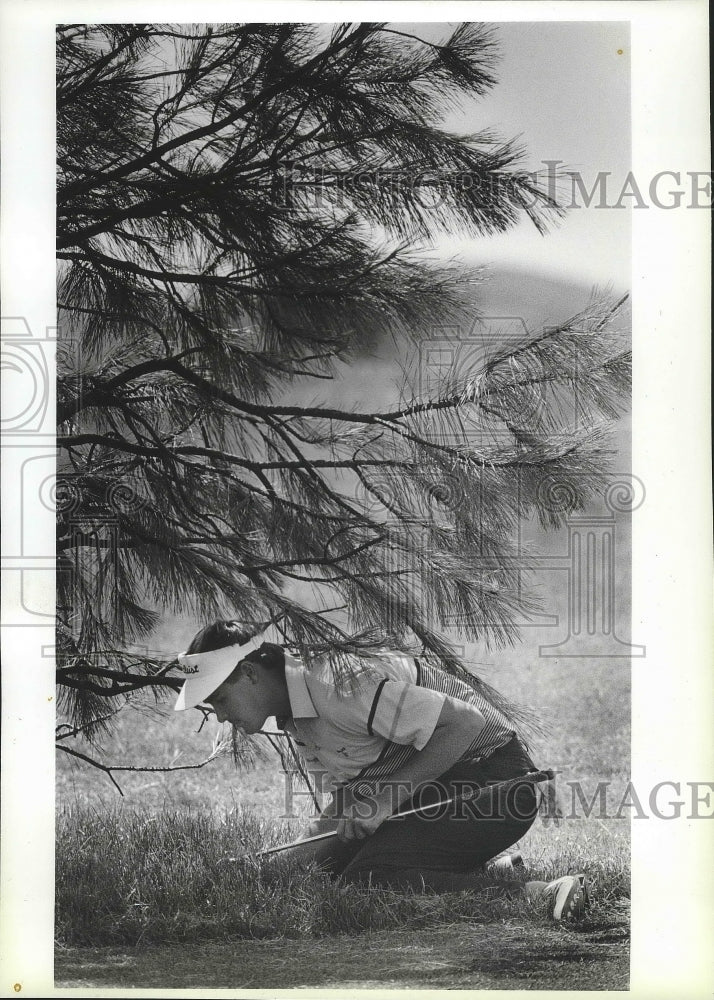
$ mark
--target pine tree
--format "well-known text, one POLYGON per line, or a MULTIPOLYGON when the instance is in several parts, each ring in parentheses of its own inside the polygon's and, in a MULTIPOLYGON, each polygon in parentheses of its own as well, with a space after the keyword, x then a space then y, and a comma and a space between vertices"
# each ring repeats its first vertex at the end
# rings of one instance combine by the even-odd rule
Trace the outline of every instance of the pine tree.
POLYGON ((60 447, 58 677, 72 724, 98 734, 108 706, 147 686, 159 695, 182 681, 167 665, 133 652, 155 627, 160 610, 278 625, 299 650, 329 649, 337 677, 345 666, 339 653, 384 643, 414 644, 452 671, 466 669, 441 634, 455 622, 464 638, 512 643, 524 601, 510 537, 518 520, 535 514, 554 527, 564 514, 544 499, 550 483, 567 483, 571 506, 583 506, 599 491, 606 459, 605 424, 618 415, 626 396, 630 362, 616 304, 595 298, 579 316, 493 354, 476 370, 455 372, 427 393, 405 383, 402 403, 385 412, 358 412, 319 403, 288 404, 284 393, 297 383, 319 387, 370 338, 418 339, 473 315, 473 270, 432 263, 422 250, 441 231, 477 236, 506 230, 525 214, 543 231, 559 209, 521 166, 523 151, 486 129, 470 137, 451 134, 440 124, 450 108, 493 87, 496 44, 491 28, 462 24, 438 45, 390 25, 361 24, 65 25, 58 28, 58 298, 61 346, 57 391, 60 447), (295 580, 315 586, 322 612, 286 593, 295 580), (563 415, 576 404, 577 428, 563 415), (466 430, 476 422, 478 447, 466 430))

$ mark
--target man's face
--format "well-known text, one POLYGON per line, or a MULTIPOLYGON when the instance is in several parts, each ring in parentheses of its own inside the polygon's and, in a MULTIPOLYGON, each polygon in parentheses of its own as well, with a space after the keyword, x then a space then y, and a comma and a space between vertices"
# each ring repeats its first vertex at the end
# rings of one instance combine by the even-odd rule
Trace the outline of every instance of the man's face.
POLYGON ((220 723, 228 721, 245 734, 253 734, 260 730, 271 713, 268 701, 268 692, 261 682, 261 670, 254 664, 244 661, 238 675, 223 682, 205 701, 213 708, 220 723))

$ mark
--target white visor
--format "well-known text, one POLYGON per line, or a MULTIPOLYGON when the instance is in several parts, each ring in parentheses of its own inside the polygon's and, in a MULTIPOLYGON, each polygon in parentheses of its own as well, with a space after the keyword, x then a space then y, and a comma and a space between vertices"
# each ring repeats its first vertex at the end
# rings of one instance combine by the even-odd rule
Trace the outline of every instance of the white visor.
POLYGON ((178 711, 191 708, 202 702, 215 691, 247 655, 260 647, 263 641, 263 633, 242 644, 238 643, 212 651, 192 654, 182 653, 178 656, 178 668, 184 673, 189 675, 179 693, 174 709, 178 711))

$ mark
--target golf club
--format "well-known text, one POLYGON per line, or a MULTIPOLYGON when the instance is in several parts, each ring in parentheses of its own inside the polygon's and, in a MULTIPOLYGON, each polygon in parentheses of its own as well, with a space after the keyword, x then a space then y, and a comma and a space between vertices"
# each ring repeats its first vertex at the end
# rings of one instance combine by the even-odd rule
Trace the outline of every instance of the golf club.
MULTIPOLYGON (((496 782, 479 787, 467 793, 445 800, 410 809, 390 816, 385 822, 392 822, 413 815, 417 815, 448 805, 476 800, 487 791, 497 789, 501 791, 511 786, 525 782, 532 783, 538 783, 552 780, 556 774, 550 769, 529 772, 500 782, 496 782)), ((255 852, 249 852, 227 861, 238 862, 250 859, 255 860, 331 838, 337 837, 337 831, 333 830, 290 842, 285 844, 255 852)))

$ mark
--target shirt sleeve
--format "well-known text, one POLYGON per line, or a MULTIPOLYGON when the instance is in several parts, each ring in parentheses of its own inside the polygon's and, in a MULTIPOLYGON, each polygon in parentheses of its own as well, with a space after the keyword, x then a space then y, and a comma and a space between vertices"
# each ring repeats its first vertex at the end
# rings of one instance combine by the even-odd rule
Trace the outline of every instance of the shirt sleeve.
POLYGON ((361 677, 357 686, 353 687, 348 696, 330 699, 335 719, 356 735, 360 733, 371 736, 379 736, 391 742, 413 746, 418 750, 422 750, 432 736, 447 695, 421 687, 409 681, 382 676, 369 675, 361 677))
POLYGON ((423 749, 433 734, 446 698, 444 694, 407 682, 390 679, 384 679, 376 685, 367 721, 367 728, 370 735, 377 734, 394 743, 413 746, 418 750, 423 749))

